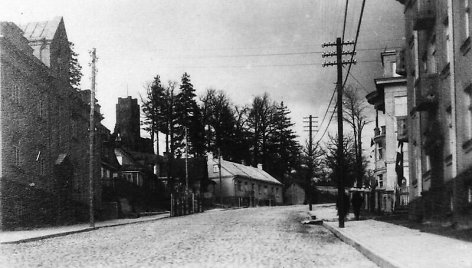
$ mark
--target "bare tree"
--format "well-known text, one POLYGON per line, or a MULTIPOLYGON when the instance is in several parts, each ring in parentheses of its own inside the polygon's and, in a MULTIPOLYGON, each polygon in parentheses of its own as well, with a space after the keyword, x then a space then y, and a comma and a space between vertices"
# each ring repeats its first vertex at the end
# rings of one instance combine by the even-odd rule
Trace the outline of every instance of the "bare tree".
POLYGON ((351 127, 353 131, 354 141, 354 147, 356 163, 356 173, 355 175, 358 187, 362 187, 362 181, 364 173, 363 161, 362 152, 362 131, 366 125, 372 122, 372 120, 369 120, 367 116, 367 107, 368 107, 365 103, 364 98, 360 97, 359 90, 355 87, 349 84, 344 90, 344 96, 343 117, 344 121, 348 123, 351 127))

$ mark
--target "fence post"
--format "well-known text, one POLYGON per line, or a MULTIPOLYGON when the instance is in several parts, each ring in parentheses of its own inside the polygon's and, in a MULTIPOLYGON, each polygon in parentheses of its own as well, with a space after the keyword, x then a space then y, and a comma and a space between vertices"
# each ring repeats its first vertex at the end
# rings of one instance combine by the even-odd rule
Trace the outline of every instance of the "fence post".
POLYGON ((171 202, 170 207, 170 217, 171 217, 175 216, 173 214, 173 195, 171 192, 170 200, 170 204, 171 202))

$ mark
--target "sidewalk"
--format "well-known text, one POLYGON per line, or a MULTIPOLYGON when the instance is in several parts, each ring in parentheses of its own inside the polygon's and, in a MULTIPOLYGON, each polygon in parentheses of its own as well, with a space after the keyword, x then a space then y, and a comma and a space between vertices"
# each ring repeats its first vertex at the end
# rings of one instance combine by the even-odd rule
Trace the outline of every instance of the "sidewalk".
POLYGON ((101 228, 117 226, 130 224, 137 223, 153 221, 169 217, 170 216, 168 212, 163 213, 151 216, 146 216, 138 218, 128 219, 119 219, 111 220, 100 222, 95 222, 95 228, 91 228, 88 223, 65 226, 59 226, 35 229, 31 230, 17 231, 10 231, 0 232, 0 244, 8 244, 28 242, 38 240, 66 235, 76 233, 91 231, 101 228))
POLYGON ((381 267, 472 267, 472 243, 467 242, 433 234, 425 233, 414 229, 374 220, 348 221, 345 222, 345 228, 339 228, 338 225, 335 205, 328 206, 319 207, 315 206, 309 214, 314 215, 319 219, 324 220, 323 225, 346 243, 354 247, 374 262, 381 267))

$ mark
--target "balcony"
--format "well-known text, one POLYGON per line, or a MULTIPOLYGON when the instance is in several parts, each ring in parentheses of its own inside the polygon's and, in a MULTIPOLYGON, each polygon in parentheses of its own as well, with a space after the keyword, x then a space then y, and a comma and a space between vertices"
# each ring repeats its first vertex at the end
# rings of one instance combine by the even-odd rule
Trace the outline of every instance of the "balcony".
POLYGON ((386 130, 386 126, 381 126, 381 129, 380 129, 376 127, 374 130, 374 142, 382 145, 385 144, 385 138, 386 130))
POLYGON ((431 29, 435 23, 436 12, 435 7, 435 0, 417 0, 413 7, 413 12, 414 24, 413 29, 418 31, 431 29))
POLYGON ((415 90, 415 105, 416 103, 415 110, 418 111, 426 111, 434 109, 437 107, 438 99, 438 90, 439 76, 436 74, 432 74, 430 75, 426 75, 418 79, 415 90))

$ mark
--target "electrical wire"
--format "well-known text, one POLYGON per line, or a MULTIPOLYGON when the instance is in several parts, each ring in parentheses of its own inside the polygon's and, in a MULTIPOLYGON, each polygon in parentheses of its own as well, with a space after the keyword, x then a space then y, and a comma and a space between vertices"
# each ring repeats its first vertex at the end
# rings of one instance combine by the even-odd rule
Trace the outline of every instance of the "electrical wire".
POLYGON ((345 85, 349 76, 350 71, 352 66, 353 56, 354 58, 354 53, 356 52, 356 48, 359 36, 361 24, 362 24, 362 20, 365 7, 365 4, 366 0, 363 0, 361 8, 361 12, 360 15, 356 32, 356 35, 354 43, 350 61, 346 77, 343 83, 342 82, 342 87, 343 89, 345 85))
POLYGON ((349 2, 349 0, 346 0, 345 10, 344 15, 344 21, 343 25, 342 38, 342 42, 344 42, 345 32, 346 28, 347 14, 349 2))

